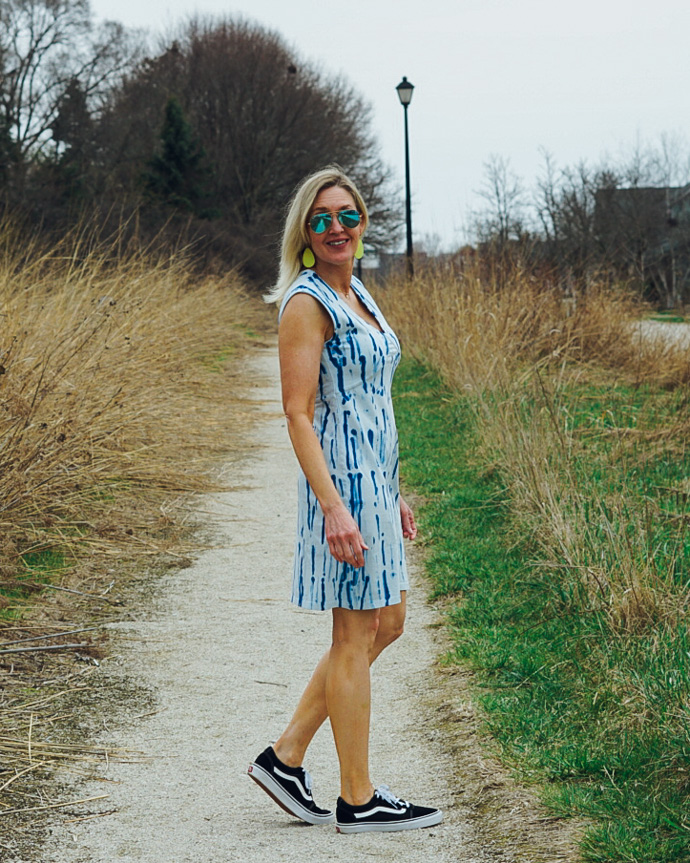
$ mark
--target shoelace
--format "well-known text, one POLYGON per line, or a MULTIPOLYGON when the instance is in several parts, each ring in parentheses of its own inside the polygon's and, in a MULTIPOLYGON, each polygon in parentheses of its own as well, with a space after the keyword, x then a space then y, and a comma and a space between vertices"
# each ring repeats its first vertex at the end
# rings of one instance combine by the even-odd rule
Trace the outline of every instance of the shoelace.
POLYGON ((398 798, 393 794, 388 785, 381 785, 376 788, 376 794, 387 802, 395 806, 408 807, 410 803, 400 798, 398 798))

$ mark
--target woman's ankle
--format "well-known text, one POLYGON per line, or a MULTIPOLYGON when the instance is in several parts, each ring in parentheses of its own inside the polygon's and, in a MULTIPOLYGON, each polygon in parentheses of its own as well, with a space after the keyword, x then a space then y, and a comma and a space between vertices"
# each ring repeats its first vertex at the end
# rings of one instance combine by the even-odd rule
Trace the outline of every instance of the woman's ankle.
POLYGON ((281 738, 273 745, 273 749, 278 759, 287 766, 295 768, 301 766, 304 758, 304 751, 292 746, 281 738))
POLYGON ((349 785, 346 787, 341 787, 341 798, 347 803, 352 806, 361 806, 370 802, 374 795, 375 790, 370 781, 368 783, 355 785, 349 785))

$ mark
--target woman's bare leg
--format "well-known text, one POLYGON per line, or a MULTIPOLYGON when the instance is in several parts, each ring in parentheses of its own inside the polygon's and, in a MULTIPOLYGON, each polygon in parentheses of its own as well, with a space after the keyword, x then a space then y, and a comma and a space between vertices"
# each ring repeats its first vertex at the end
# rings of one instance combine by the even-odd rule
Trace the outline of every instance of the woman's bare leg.
POLYGON ((340 764, 341 796, 350 804, 361 804, 371 799, 373 788, 369 776, 369 737, 371 698, 370 689, 370 656, 379 626, 380 610, 353 610, 337 608, 333 610, 333 640, 329 655, 325 685, 326 704, 340 764))
MULTIPOLYGON (((318 729, 328 717, 328 711, 326 699, 326 682, 330 652, 330 648, 320 660, 302 696, 289 725, 276 743, 274 749, 279 759, 290 766, 298 766, 302 764, 307 747, 318 729)), ((379 624, 375 639, 369 653, 369 664, 373 663, 385 648, 399 637, 403 631, 406 612, 406 591, 401 592, 401 603, 380 609, 379 624)))

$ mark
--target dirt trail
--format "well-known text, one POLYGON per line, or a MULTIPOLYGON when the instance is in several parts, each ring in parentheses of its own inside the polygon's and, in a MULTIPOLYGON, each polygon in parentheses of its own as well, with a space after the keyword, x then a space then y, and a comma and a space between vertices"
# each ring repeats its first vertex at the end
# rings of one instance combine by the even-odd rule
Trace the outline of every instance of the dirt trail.
MULTIPOLYGON (((408 626, 404 637, 382 655, 373 670, 372 778, 405 798, 442 807, 446 821, 436 828, 392 834, 337 835, 333 826, 308 827, 287 816, 245 775, 248 762, 279 734, 318 658, 329 642, 330 616, 297 610, 288 601, 294 535, 297 469, 280 408, 276 350, 260 351, 247 365, 247 383, 258 418, 249 455, 232 474, 237 489, 200 502, 215 544, 189 568, 164 575, 130 621, 113 626, 113 654, 93 676, 94 685, 144 695, 140 702, 130 695, 102 721, 101 742, 146 753, 139 763, 111 763, 67 792, 75 799, 105 794, 107 798, 55 813, 47 846, 30 863, 234 863, 297 863, 339 860, 355 863, 377 860, 483 863, 526 863, 574 859, 568 830, 550 818, 488 758, 477 738, 476 722, 463 671, 440 673, 434 661, 441 647, 437 613, 425 601, 426 591, 412 552, 408 626)), ((315 798, 320 805, 333 806, 338 792, 337 760, 328 724, 314 740, 305 765, 315 777, 315 798)))
POLYGON ((686 348, 690 347, 690 326, 686 323, 671 323, 663 321, 647 320, 642 320, 639 325, 641 336, 653 338, 658 337, 671 343, 675 343, 680 347, 686 348))
MULTIPOLYGON (((83 814, 111 813, 80 821, 57 815, 44 859, 53 863, 112 863, 117 860, 156 863, 207 863, 239 861, 243 863, 342 860, 474 861, 489 859, 466 844, 464 820, 454 802, 447 760, 440 747, 435 719, 422 704, 429 685, 436 651, 430 630, 435 614, 424 602, 425 587, 412 589, 407 634, 378 661, 374 674, 372 761, 374 782, 385 782, 402 797, 443 807, 446 822, 437 828, 386 835, 341 836, 331 827, 307 827, 285 815, 246 775, 247 762, 279 734, 329 637, 330 616, 296 610, 288 602, 295 517, 296 465, 280 410, 275 350, 261 352, 250 364, 251 394, 261 415, 255 434, 255 447, 238 477, 238 490, 203 500, 218 543, 188 569, 165 576, 152 609, 141 609, 135 621, 115 626, 116 655, 103 664, 102 675, 135 679, 154 694, 156 713, 137 718, 137 705, 122 705, 128 718, 101 738, 110 744, 142 751, 150 758, 134 765, 111 763, 101 775, 77 786, 80 798, 107 793, 109 798, 82 806, 83 814)), ((322 805, 333 805, 338 792, 336 757, 329 726, 323 726, 309 751, 307 766, 315 777, 315 799, 322 805)))

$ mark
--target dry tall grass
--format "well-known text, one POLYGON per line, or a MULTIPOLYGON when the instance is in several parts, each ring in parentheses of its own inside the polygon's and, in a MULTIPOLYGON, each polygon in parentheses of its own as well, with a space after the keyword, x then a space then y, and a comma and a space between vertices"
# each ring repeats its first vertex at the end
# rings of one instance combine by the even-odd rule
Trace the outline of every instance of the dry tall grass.
MULTIPOLYGON (((0 262, 1 327, 0 332, 0 526, 3 565, 8 566, 17 553, 39 549, 58 540, 64 546, 85 541, 98 546, 114 532, 136 544, 140 524, 120 524, 109 516, 121 490, 136 490, 137 499, 158 504, 172 496, 209 487, 199 463, 229 445, 217 408, 213 365, 240 345, 243 327, 254 313, 235 279, 195 279, 183 258, 152 261, 144 254, 134 254, 113 264, 112 248, 83 254, 77 242, 44 252, 17 255, 6 252, 0 262)), ((146 549, 146 537, 139 537, 140 546, 146 549)))
POLYGON ((432 364, 452 387, 480 391, 497 388, 513 380, 515 370, 562 361, 592 363, 624 372, 639 383, 646 380, 677 382, 688 379, 689 372, 686 352, 658 335, 643 335, 637 322, 646 307, 626 290, 594 282, 579 298, 564 298, 562 290, 515 263, 510 273, 502 272, 500 281, 477 262, 426 268, 415 280, 396 278, 388 283, 383 300, 389 317, 404 340, 407 348, 417 357, 432 364))
MULTIPOLYGON (((542 561, 563 579, 566 591, 573 590, 606 610, 613 626, 631 629, 667 614, 682 612, 690 603, 690 590, 681 597, 669 593, 668 572, 657 571, 645 546, 648 513, 628 505, 624 494, 610 494, 592 501, 580 468, 583 442, 560 395, 575 382, 617 380, 633 385, 648 383, 667 386, 690 381, 690 360, 686 348, 660 337, 643 336, 638 322, 644 307, 622 288, 593 284, 576 302, 564 300, 561 292, 517 266, 498 285, 476 264, 457 268, 429 269, 413 280, 398 279, 388 284, 380 299, 407 352, 436 368, 451 387, 471 394, 479 416, 485 459, 501 466, 521 528, 528 530, 540 547, 542 561)), ((604 432, 614 443, 610 458, 628 457, 631 448, 644 441, 644 433, 632 437, 609 426, 604 432)), ((670 444, 675 430, 668 428, 663 442, 655 429, 656 447, 670 444)))
POLYGON ((134 556, 182 551, 187 494, 219 487, 219 467, 240 444, 247 412, 242 403, 242 352, 249 344, 248 328, 261 329, 267 320, 261 302, 250 299, 232 273, 225 278, 197 278, 183 256, 155 260, 144 252, 120 253, 117 248, 95 248, 76 236, 49 250, 24 241, 9 225, 0 227, 0 643, 3 687, 0 697, 0 814, 43 806, 37 777, 64 758, 99 756, 69 735, 72 693, 91 687, 86 677, 103 650, 97 625, 122 613, 116 598, 134 556), (37 592, 47 579, 53 590, 37 592))

